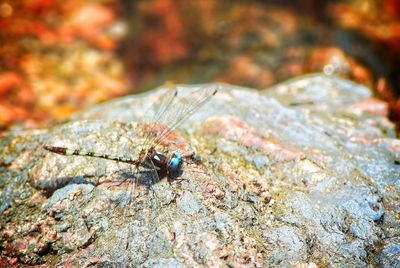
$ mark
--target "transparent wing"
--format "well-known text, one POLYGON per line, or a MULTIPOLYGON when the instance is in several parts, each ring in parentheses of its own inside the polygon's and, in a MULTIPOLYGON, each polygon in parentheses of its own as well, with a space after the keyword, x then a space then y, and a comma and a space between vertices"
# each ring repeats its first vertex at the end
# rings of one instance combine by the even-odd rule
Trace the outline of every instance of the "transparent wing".
POLYGON ((161 122, 162 119, 164 114, 170 109, 171 109, 173 103, 176 99, 178 95, 178 91, 177 88, 172 88, 174 89, 170 89, 160 97, 160 101, 162 102, 157 103, 153 108, 155 112, 155 113, 152 119, 150 119, 148 123, 156 123, 161 122))
MULTIPOLYGON (((126 218, 130 209, 132 209, 132 196, 135 196, 136 187, 140 184, 144 185, 146 187, 151 191, 153 191, 152 186, 160 181, 160 179, 157 172, 157 168, 151 160, 150 158, 146 164, 142 166, 142 165, 137 167, 134 176, 135 176, 129 188, 128 195, 129 193, 128 199, 128 203, 124 209, 123 214, 124 218, 126 218)), ((126 235, 125 249, 127 250, 129 248, 130 236, 130 230, 129 230, 126 235)), ((133 208, 136 209, 138 208, 133 208)))
POLYGON ((206 103, 216 94, 218 90, 218 86, 207 86, 209 87, 204 87, 194 90, 183 96, 179 97, 176 88, 173 94, 173 98, 169 98, 169 92, 166 98, 168 101, 168 105, 164 106, 160 106, 163 108, 161 113, 157 111, 157 116, 151 124, 155 125, 160 124, 167 126, 164 130, 160 132, 152 139, 151 143, 155 146, 159 144, 165 137, 169 135, 171 131, 175 130, 181 123, 189 117, 206 103))
POLYGON ((140 149, 147 151, 151 146, 152 148, 152 143, 156 138, 156 133, 155 129, 156 129, 158 123, 162 117, 165 112, 169 110, 178 94, 178 92, 176 88, 169 90, 164 94, 160 97, 160 101, 156 103, 151 107, 155 112, 153 118, 146 121, 145 122, 147 126, 147 131, 145 132, 144 139, 144 144, 142 144, 142 148, 140 149))

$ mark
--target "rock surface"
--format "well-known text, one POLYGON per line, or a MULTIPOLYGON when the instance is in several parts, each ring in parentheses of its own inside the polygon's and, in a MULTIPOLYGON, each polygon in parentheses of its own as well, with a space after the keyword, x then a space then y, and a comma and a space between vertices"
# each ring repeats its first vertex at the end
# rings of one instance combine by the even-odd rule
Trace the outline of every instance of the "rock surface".
MULTIPOLYGON (((160 146, 165 151, 178 150, 188 154, 194 150, 202 161, 186 161, 179 177, 172 181, 144 180, 131 191, 134 170, 131 165, 108 160, 78 156, 61 156, 45 151, 42 146, 47 144, 133 156, 138 152, 137 146, 143 140, 141 120, 152 117, 151 106, 165 89, 113 101, 74 116, 71 121, 48 130, 14 130, 1 139, 0 208, 0 265, 35 264, 82 267, 125 266, 168 267, 216 266, 283 267, 362 267, 369 266, 394 267, 399 265, 400 141, 396 139, 392 124, 382 115, 382 103, 372 98, 368 89, 345 80, 316 74, 290 81, 262 91, 255 91, 222 84, 217 95, 189 119, 160 146)), ((199 86, 186 86, 179 89, 185 91, 199 86)))

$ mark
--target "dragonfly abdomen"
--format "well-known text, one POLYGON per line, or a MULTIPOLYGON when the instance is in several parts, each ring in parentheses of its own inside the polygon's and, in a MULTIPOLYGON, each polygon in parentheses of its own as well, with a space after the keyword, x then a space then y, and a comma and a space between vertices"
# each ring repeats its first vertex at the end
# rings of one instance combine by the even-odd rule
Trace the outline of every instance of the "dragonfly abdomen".
POLYGON ((69 156, 77 155, 78 156, 84 156, 100 158, 111 160, 128 163, 133 164, 137 164, 138 160, 130 157, 122 156, 118 156, 106 154, 87 151, 85 150, 68 148, 62 147, 48 146, 44 146, 44 149, 48 150, 48 151, 62 155, 69 156))

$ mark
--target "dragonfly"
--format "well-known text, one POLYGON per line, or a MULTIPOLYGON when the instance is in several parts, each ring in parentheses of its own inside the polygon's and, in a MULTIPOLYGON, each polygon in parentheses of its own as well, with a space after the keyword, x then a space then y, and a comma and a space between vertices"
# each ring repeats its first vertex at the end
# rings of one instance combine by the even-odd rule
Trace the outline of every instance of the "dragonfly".
MULTIPOLYGON (((191 91, 187 94, 180 96, 177 87, 173 90, 170 89, 160 97, 160 101, 155 109, 155 113, 152 120, 143 124, 143 142, 138 145, 140 149, 136 156, 115 155, 111 154, 96 152, 78 148, 72 148, 49 145, 45 145, 44 149, 53 153, 65 156, 79 156, 99 158, 131 164, 134 168, 132 183, 130 184, 127 204, 122 215, 126 216, 131 205, 136 186, 139 181, 140 172, 145 168, 148 172, 147 178, 152 181, 159 181, 161 177, 165 177, 172 178, 176 177, 180 170, 184 161, 184 157, 178 150, 174 151, 169 155, 158 150, 161 144, 166 142, 170 134, 188 118, 210 100, 219 90, 219 86, 206 86, 191 91)), ((129 238, 127 233, 125 248, 127 251, 129 246, 129 238)), ((196 162, 192 154, 190 157, 196 162)))
MULTIPOLYGON (((145 168, 150 174, 149 179, 158 180, 162 177, 174 178, 181 170, 184 161, 184 157, 178 150, 174 151, 170 154, 158 150, 168 139, 169 135, 188 118, 210 100, 219 90, 219 86, 206 86, 195 89, 184 95, 180 96, 178 89, 170 89, 160 97, 160 101, 154 110, 156 111, 152 119, 142 125, 143 129, 143 142, 139 144, 136 156, 115 155, 111 154, 90 151, 80 148, 74 148, 62 147, 54 145, 45 145, 44 149, 53 153, 65 156, 79 156, 99 158, 131 164, 134 168, 134 179, 129 191, 129 199, 127 208, 131 204, 134 187, 138 182, 139 173, 145 168)), ((190 159, 195 159, 191 154, 190 159)))

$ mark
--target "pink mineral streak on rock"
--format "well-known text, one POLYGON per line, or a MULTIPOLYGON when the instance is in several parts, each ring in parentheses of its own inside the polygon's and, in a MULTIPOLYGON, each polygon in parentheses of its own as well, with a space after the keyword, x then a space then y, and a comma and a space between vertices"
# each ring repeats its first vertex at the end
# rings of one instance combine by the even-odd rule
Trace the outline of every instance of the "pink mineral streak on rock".
POLYGON ((296 161, 306 158, 304 154, 294 148, 288 148, 271 138, 266 138, 263 134, 259 132, 237 119, 231 118, 214 118, 207 121, 207 133, 224 137, 226 139, 238 142, 247 147, 262 151, 271 156, 277 161, 283 162, 295 160, 296 161))

